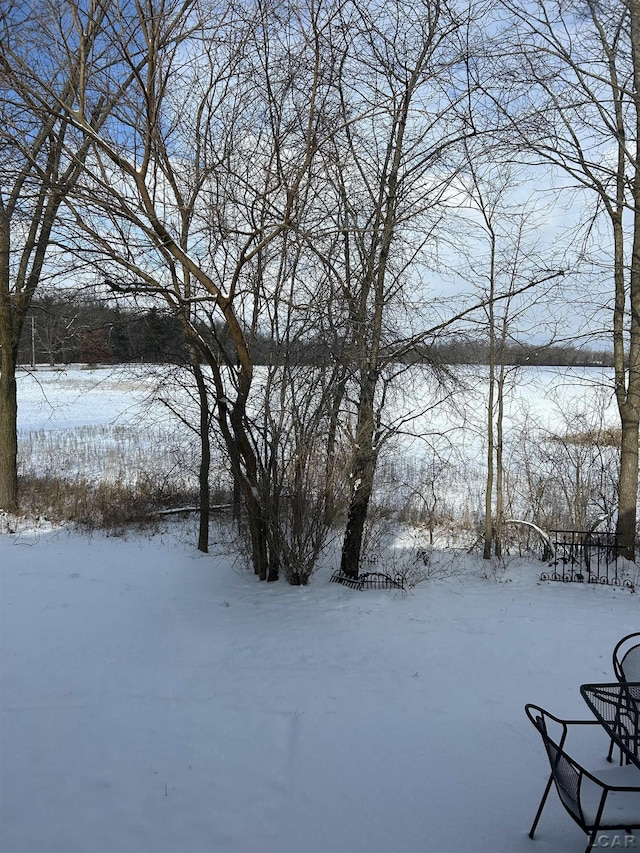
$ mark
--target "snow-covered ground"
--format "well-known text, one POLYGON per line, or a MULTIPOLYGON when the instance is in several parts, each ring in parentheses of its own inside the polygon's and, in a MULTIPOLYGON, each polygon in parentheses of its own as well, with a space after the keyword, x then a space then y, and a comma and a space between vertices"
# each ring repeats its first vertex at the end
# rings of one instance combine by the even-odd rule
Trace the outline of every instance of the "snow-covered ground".
MULTIPOLYGON (((487 565, 467 555, 440 554, 447 568, 409 593, 350 590, 330 582, 330 565, 320 570, 306 588, 261 584, 235 563, 222 534, 208 556, 193 549, 194 533, 178 522, 152 538, 85 536, 22 523, 0 536, 0 664, 2 711, 0 734, 0 852, 11 853, 581 853, 587 841, 552 795, 533 842, 526 837, 548 775, 542 744, 522 711, 526 702, 537 702, 563 717, 589 717, 578 690, 581 683, 612 680, 611 650, 621 635, 640 628, 639 596, 623 588, 539 582, 540 563, 515 560, 483 580, 487 565)), ((126 458, 139 445, 137 465, 160 464, 172 434, 171 423, 158 423, 158 408, 144 421, 151 382, 129 373, 71 370, 21 375, 19 388, 22 465, 36 471, 89 469, 116 449, 126 458)), ((598 766, 606 766, 607 738, 596 726, 579 749, 598 766)), ((530 406, 549 406, 537 385, 522 391, 530 406)), ((600 847, 624 843, 622 837, 603 836, 600 847)), ((557 373, 542 385, 556 389, 557 373)))
MULTIPOLYGON (((587 840, 552 796, 543 815, 534 843, 526 837, 548 775, 541 741, 524 716, 523 705, 532 700, 567 718, 590 716, 579 693, 580 683, 612 680, 610 653, 619 636, 640 628, 639 596, 621 588, 538 582, 539 563, 513 562, 500 578, 481 579, 469 556, 453 562, 449 579, 422 583, 410 593, 350 590, 329 582, 329 571, 319 571, 307 588, 260 584, 223 554, 201 555, 184 536, 170 531, 152 538, 119 539, 26 528, 0 537, 2 714, 0 770, 2 775, 0 850, 12 853, 410 853, 581 853, 587 840)), ((596 726, 585 748, 598 766, 604 766, 608 742, 596 726)), ((600 846, 625 841, 604 836, 600 846)))

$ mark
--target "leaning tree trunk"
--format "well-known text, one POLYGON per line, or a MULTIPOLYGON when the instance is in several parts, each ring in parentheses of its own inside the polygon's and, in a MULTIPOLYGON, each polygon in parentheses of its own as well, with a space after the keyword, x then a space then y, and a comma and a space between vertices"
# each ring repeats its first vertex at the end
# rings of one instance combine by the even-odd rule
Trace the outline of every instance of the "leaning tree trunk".
POLYGON ((231 402, 226 394, 222 368, 212 353, 206 349, 202 351, 211 369, 216 393, 216 412, 217 420, 227 453, 234 481, 234 491, 238 488, 243 500, 251 547, 251 559, 254 570, 261 580, 274 581, 278 579, 280 568, 269 560, 269 528, 261 502, 258 478, 258 465, 255 453, 250 439, 246 406, 252 379, 252 365, 245 350, 246 361, 240 365, 235 399, 231 402))

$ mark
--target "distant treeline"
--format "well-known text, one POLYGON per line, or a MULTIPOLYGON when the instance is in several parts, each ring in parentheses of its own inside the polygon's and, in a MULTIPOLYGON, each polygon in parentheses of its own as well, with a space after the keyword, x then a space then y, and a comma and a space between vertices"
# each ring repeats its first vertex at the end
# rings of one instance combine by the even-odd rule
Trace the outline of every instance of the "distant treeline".
POLYGON ((106 363, 147 362, 173 362, 184 359, 186 352, 183 332, 176 317, 153 309, 142 311, 123 310, 102 302, 78 301, 71 298, 61 300, 48 297, 33 301, 23 329, 19 352, 20 364, 46 363, 52 366, 70 363, 102 364, 106 363))
MULTIPOLYGON (((506 346, 501 357, 503 363, 511 365, 556 366, 613 366, 613 352, 582 348, 569 345, 545 344, 540 345, 512 342, 506 346)), ((427 358, 435 352, 440 363, 445 364, 489 364, 490 350, 488 341, 453 337, 449 340, 438 343, 435 347, 429 347, 421 353, 423 359, 427 358)))
MULTIPOLYGON (((147 363, 180 363, 186 361, 187 351, 185 337, 178 319, 174 315, 152 308, 145 310, 126 310, 103 303, 45 297, 33 302, 24 327, 19 352, 19 362, 25 365, 46 363, 52 366, 73 363, 97 364, 138 362, 147 363)), ((504 350, 504 363, 543 366, 568 365, 585 365, 612 366, 612 353, 568 346, 550 345, 538 346, 512 343, 504 350)), ((484 341, 454 336, 431 346, 423 345, 404 355, 402 360, 409 363, 437 362, 443 364, 487 364, 489 359, 489 344, 484 341)), ((337 357, 339 347, 318 339, 297 340, 285 354, 280 346, 267 335, 255 337, 253 344, 253 356, 256 364, 277 363, 286 357, 301 363, 327 364, 337 357)), ((223 328, 202 327, 201 334, 216 342, 221 352, 229 347, 223 328)))

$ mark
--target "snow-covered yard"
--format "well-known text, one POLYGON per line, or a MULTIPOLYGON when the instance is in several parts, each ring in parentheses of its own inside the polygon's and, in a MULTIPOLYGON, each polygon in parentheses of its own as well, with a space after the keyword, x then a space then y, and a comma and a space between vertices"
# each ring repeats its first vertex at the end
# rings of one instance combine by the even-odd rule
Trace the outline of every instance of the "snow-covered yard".
MULTIPOLYGON (((25 522, 0 536, 0 664, 2 708, 0 735, 0 852, 11 853, 582 853, 587 842, 552 795, 533 842, 526 837, 548 775, 542 744, 522 709, 531 700, 564 717, 590 716, 578 690, 582 682, 612 680, 611 650, 621 635, 640 628, 639 596, 621 588, 538 582, 541 563, 514 561, 490 579, 482 579, 483 561, 446 552, 435 558, 450 561, 444 579, 425 582, 409 593, 351 590, 331 583, 328 564, 306 588, 261 584, 235 564, 222 536, 208 557, 194 550, 195 534, 179 521, 153 537, 83 536, 25 522)), ((153 377, 110 369, 94 371, 39 371, 20 376, 21 459, 24 470, 108 477, 170 465, 175 426, 160 408, 146 405, 153 377)), ((595 726, 581 751, 603 767, 609 742, 595 726)), ((525 386, 533 404, 555 411, 546 396, 525 386)), ((554 394, 556 373, 542 383, 554 394)), ((601 847, 625 840, 603 836, 601 847)))
MULTIPOLYGON (((587 841, 552 795, 533 842, 526 837, 548 774, 541 741, 523 714, 524 703, 534 701, 563 717, 589 717, 578 687, 583 682, 612 680, 610 653, 619 636, 640 628, 639 596, 624 589, 538 582, 539 563, 513 562, 501 579, 483 580, 467 559, 449 579, 420 584, 413 592, 353 591, 329 582, 329 571, 319 571, 307 588, 260 584, 223 555, 201 555, 185 538, 170 532, 150 538, 119 539, 30 529, 0 536, 2 721, 0 850, 16 853, 390 853, 581 853, 587 841)), ((594 728, 589 749, 604 766, 607 738, 594 728)))

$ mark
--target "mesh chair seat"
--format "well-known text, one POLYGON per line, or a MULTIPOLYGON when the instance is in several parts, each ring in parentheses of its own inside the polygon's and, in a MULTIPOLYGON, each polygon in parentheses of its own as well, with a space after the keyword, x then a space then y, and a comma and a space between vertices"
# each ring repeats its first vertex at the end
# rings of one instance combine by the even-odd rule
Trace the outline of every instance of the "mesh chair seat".
MULTIPOLYGON (((606 786, 610 788, 622 787, 632 789, 623 791, 611 790, 606 799, 603 813, 600 819, 600 825, 630 826, 640 822, 640 772, 633 764, 605 769, 601 771, 593 771, 593 775, 606 786)), ((599 805, 602 794, 602 787, 593 783, 589 778, 584 778, 581 786, 580 799, 585 822, 589 826, 595 825, 599 805)))

